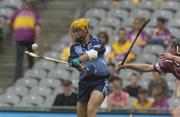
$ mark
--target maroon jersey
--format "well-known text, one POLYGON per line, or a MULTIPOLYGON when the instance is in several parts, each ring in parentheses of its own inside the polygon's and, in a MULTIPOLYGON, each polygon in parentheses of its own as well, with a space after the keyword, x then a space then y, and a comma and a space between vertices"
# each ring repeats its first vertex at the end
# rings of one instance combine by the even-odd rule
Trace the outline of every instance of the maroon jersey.
POLYGON ((179 65, 176 61, 172 60, 164 60, 166 61, 162 61, 157 63, 153 65, 154 69, 159 72, 170 73, 172 73, 179 81, 180 79, 180 63, 179 65))

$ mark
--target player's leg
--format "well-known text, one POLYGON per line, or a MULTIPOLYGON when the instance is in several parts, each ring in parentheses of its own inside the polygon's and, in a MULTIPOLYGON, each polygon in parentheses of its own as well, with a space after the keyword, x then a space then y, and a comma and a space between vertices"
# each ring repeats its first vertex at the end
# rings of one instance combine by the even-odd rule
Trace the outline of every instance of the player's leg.
MULTIPOLYGON (((28 55, 27 58, 28 56, 29 68, 32 68, 34 63, 34 58, 33 57, 28 55)), ((31 43, 27 43, 27 46, 26 44, 27 48, 27 49, 29 52, 33 52, 32 46, 33 42, 29 42, 31 43)))
POLYGON ((88 117, 96 117, 96 113, 97 113, 104 99, 104 94, 101 92, 97 90, 93 90, 91 94, 90 99, 88 103, 87 109, 87 113, 88 117))
POLYGON ((77 102, 77 111, 78 117, 87 117, 87 103, 77 102))
POLYGON ((104 99, 105 95, 107 95, 109 87, 108 89, 108 80, 106 79, 100 79, 102 80, 97 80, 91 83, 93 88, 93 89, 90 94, 90 97, 88 102, 87 111, 88 117, 96 117, 96 115, 104 99))
POLYGON ((80 80, 79 83, 78 91, 77 100, 78 101, 77 104, 77 111, 78 117, 87 117, 87 105, 90 95, 91 89, 90 91, 91 87, 89 87, 89 83, 86 81, 80 80))
POLYGON ((16 43, 16 64, 15 73, 16 71, 15 76, 15 80, 16 80, 21 77, 22 77, 23 69, 23 63, 24 49, 25 49, 23 43, 17 42, 16 43))
POLYGON ((172 115, 174 117, 180 117, 180 106, 178 106, 173 110, 172 115))

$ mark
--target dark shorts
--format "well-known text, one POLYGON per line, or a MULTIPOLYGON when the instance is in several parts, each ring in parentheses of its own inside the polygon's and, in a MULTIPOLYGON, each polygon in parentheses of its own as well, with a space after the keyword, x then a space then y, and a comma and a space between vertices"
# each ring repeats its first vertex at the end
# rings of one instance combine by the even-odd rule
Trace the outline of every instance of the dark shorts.
POLYGON ((108 93, 109 91, 109 83, 108 79, 98 79, 96 80, 80 80, 79 83, 78 92, 77 101, 80 102, 85 102, 87 103, 89 101, 91 92, 94 90, 97 90, 103 93, 105 97, 108 93))

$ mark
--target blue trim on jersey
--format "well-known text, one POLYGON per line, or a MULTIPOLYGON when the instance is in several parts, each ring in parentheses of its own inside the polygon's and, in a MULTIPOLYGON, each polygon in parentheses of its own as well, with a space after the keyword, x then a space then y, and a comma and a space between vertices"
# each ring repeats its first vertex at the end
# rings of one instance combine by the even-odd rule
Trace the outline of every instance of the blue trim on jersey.
POLYGON ((104 82, 106 83, 105 84, 103 90, 103 92, 104 96, 108 95, 108 88, 109 90, 108 86, 109 82, 106 78, 104 82))

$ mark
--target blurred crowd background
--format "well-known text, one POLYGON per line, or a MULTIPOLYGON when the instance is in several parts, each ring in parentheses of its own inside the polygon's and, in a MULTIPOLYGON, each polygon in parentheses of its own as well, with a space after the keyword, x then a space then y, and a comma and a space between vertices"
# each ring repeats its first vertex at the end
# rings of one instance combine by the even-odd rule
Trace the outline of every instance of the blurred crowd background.
MULTIPOLYGON (((177 0, 94 0, 90 1, 86 0, 67 1, 59 0, 32 0, 35 9, 40 15, 41 23, 40 27, 39 48, 38 53, 56 59, 67 60, 72 42, 71 38, 68 32, 70 22, 77 18, 82 17, 89 19, 90 23, 90 29, 89 33, 102 39, 106 46, 106 51, 105 56, 110 72, 110 92, 103 103, 100 111, 107 111, 129 109, 134 109, 139 112, 146 112, 152 110, 156 112, 167 112, 177 106, 180 102, 177 82, 174 76, 170 74, 162 74, 155 72, 151 73, 141 73, 128 69, 117 72, 116 69, 117 63, 122 60, 129 48, 138 31, 146 19, 151 18, 151 21, 140 35, 126 62, 139 63, 157 63, 160 53, 168 51, 169 43, 171 40, 172 36, 180 36, 180 2, 177 0)), ((0 0, 0 53, 1 57, 0 62, 0 76, 1 84, 0 107, 38 107, 45 108, 69 106, 75 106, 79 72, 74 69, 62 64, 44 60, 36 60, 31 69, 25 68, 22 76, 14 80, 15 75, 14 71, 15 67, 14 42, 11 38, 12 28, 8 21, 8 20, 16 10, 21 9, 25 0, 0 0)), ((25 62, 23 66, 27 67, 27 62, 25 62)))

